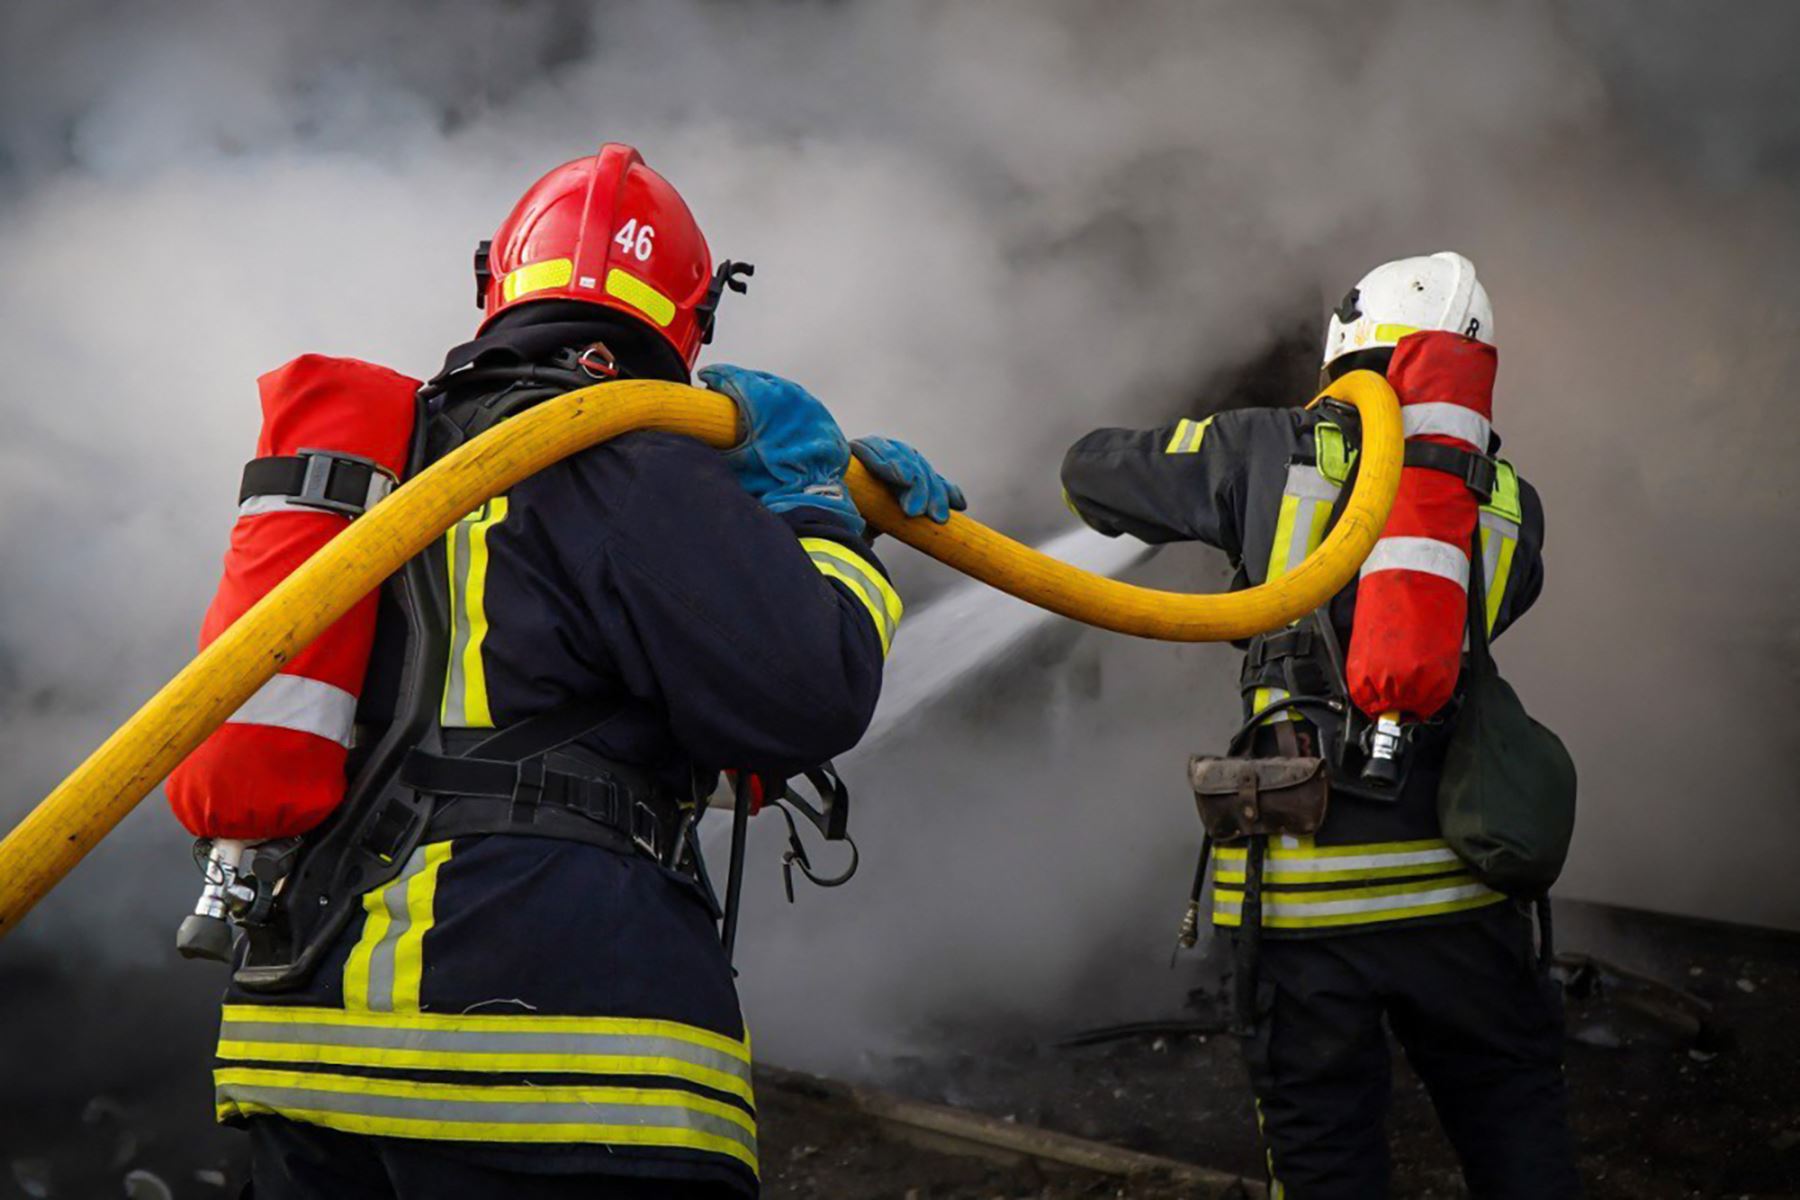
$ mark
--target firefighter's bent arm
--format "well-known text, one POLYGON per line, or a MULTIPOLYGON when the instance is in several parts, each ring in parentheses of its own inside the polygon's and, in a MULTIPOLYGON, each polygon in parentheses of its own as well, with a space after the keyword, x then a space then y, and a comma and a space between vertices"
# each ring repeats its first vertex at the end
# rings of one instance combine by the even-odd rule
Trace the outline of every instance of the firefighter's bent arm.
POLYGON ((1071 506, 1090 527, 1110 536, 1129 534, 1151 544, 1197 540, 1224 550, 1235 562, 1241 558, 1240 534, 1256 420, 1269 418, 1269 410, 1238 410, 1202 420, 1186 419, 1150 430, 1102 429, 1086 435, 1069 448, 1062 467, 1062 483, 1071 506))
POLYGON ((604 545, 578 572, 577 585, 608 654, 630 692, 663 706, 677 741, 700 764, 787 773, 818 764, 852 747, 866 729, 879 694, 882 664, 900 616, 900 602, 867 544, 821 509, 801 507, 775 515, 746 494, 716 453, 689 439, 649 433, 594 453, 629 455, 631 485, 618 495, 620 511, 608 524, 604 545))

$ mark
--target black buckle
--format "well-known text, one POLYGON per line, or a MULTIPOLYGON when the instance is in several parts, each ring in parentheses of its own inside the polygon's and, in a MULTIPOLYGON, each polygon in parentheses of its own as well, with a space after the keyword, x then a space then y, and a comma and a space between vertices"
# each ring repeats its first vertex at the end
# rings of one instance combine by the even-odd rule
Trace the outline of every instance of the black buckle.
POLYGON ((1465 481, 1470 490, 1484 503, 1490 502, 1498 478, 1498 467, 1495 459, 1483 454, 1471 455, 1465 470, 1465 481))
POLYGON ((661 862, 660 840, 661 822, 655 810, 644 801, 633 801, 630 810, 630 837, 633 844, 657 862, 661 862))
POLYGON ((1485 454, 1474 453, 1438 443, 1410 441, 1405 446, 1404 465, 1435 470, 1457 477, 1484 503, 1490 501, 1498 476, 1498 466, 1495 460, 1485 454))
POLYGON ((1259 669, 1269 663, 1290 658, 1305 657, 1311 653, 1313 634, 1310 628, 1296 628, 1262 635, 1254 640, 1247 657, 1250 669, 1259 669))
POLYGON ((530 758, 517 763, 512 803, 512 816, 514 820, 523 823, 535 822, 537 808, 544 796, 546 775, 546 768, 541 758, 530 758))
POLYGON ((413 808, 402 800, 390 796, 367 827, 363 840, 364 847, 384 863, 391 863, 399 851, 407 842, 416 818, 413 808))
POLYGON ((397 476, 383 465, 365 457, 315 448, 301 448, 295 455, 305 461, 304 473, 298 493, 286 498, 293 504, 341 514, 353 518, 361 515, 392 492, 398 483, 397 476), (335 499, 333 495, 340 472, 363 471, 367 480, 359 486, 354 476, 348 476, 352 489, 361 493, 359 500, 335 499))

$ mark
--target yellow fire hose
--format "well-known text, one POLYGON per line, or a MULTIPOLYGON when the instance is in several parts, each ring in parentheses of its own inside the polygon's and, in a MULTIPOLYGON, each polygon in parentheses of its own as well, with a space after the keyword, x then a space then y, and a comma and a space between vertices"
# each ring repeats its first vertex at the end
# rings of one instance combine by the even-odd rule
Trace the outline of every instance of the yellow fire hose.
MULTIPOLYGON (((0 842, 0 937, 11 930, 145 795, 297 653, 402 565, 485 500, 566 456, 628 431, 654 429, 680 433, 724 449, 738 440, 736 407, 722 396, 670 383, 622 381, 574 391, 516 416, 432 465, 338 535, 218 637, 126 722, 0 842)), ((1396 397, 1382 377, 1353 371, 1327 392, 1360 410, 1363 433, 1360 477, 1332 534, 1302 564, 1272 583, 1225 595, 1190 595, 1140 588, 1070 567, 958 513, 945 525, 905 517, 885 488, 853 462, 848 479, 855 502, 874 527, 982 582, 1067 617, 1118 632, 1172 641, 1215 641, 1242 638, 1285 625, 1320 606, 1349 581, 1371 549, 1395 499, 1402 465, 1403 435, 1396 397)))

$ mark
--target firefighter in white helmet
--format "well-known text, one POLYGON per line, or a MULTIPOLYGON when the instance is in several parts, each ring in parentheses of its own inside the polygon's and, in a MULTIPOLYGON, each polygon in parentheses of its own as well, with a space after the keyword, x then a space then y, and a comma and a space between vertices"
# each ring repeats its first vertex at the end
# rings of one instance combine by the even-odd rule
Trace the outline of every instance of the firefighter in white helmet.
MULTIPOLYGON (((1235 947, 1236 1016, 1267 1147, 1272 1195, 1298 1199, 1387 1196, 1391 1175, 1383 1123, 1390 1092, 1390 1028, 1429 1089, 1475 1197, 1547 1200, 1579 1194, 1561 1067, 1562 1014, 1546 972, 1548 943, 1535 948, 1529 909, 1483 884, 1443 838, 1435 801, 1457 709, 1453 703, 1416 724, 1404 777, 1383 792, 1365 781, 1376 728, 1352 699, 1357 622, 1379 612, 1373 574, 1307 619, 1250 641, 1241 678, 1244 723, 1220 771, 1241 788, 1245 759, 1273 768, 1323 764, 1330 785, 1306 789, 1306 773, 1268 772, 1249 805, 1232 789, 1206 820, 1215 842, 1212 922, 1235 947)), ((1236 588, 1271 582, 1296 567, 1328 534, 1353 467, 1360 432, 1354 410, 1330 401, 1308 408, 1240 408, 1144 430, 1100 429, 1074 444, 1062 475, 1071 506, 1096 531, 1154 542, 1201 541, 1226 551, 1237 567, 1236 588)), ((1429 399, 1409 415, 1442 457, 1483 467, 1478 509, 1456 479, 1469 535, 1480 525, 1488 633, 1503 633, 1536 599, 1542 586, 1543 511, 1535 491, 1502 459, 1488 423, 1495 356, 1493 308, 1468 258, 1442 253, 1388 262, 1365 275, 1331 315, 1322 364, 1328 382, 1355 368, 1383 372, 1403 399, 1429 399), (1421 375, 1445 394, 1423 395, 1421 375)), ((1447 671, 1455 687, 1469 591, 1466 584, 1436 610, 1453 621, 1447 671)), ((1402 620, 1393 642, 1404 645, 1414 623, 1402 620)), ((1195 790, 1206 804, 1196 759, 1195 790)))

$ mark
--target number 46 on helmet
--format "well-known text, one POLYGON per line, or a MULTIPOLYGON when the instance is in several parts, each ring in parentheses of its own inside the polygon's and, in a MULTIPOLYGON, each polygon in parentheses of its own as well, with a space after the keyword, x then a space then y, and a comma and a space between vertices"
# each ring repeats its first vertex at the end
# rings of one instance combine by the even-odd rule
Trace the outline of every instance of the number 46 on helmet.
POLYGON ((527 190, 490 240, 479 243, 475 256, 478 307, 483 308, 483 331, 501 313, 521 305, 550 300, 574 300, 612 309, 651 326, 692 367, 701 346, 711 340, 715 312, 722 290, 746 291, 742 276, 753 274, 753 267, 725 260, 715 274, 707 242, 681 195, 630 146, 608 142, 598 153, 557 166, 527 190))

